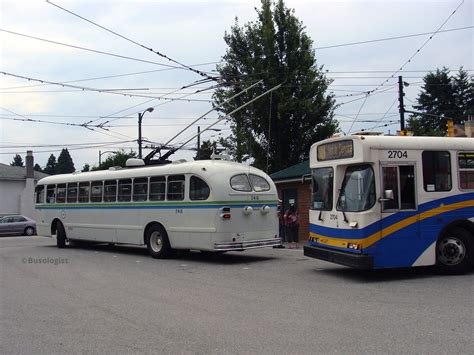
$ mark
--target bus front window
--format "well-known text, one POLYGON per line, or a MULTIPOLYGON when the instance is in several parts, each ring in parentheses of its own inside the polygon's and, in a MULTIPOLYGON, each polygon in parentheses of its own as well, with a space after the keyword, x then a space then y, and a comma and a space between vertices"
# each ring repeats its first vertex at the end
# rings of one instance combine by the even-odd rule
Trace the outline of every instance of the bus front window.
POLYGON ((312 170, 312 210, 322 210, 327 211, 332 210, 333 206, 333 176, 334 178, 333 168, 318 168, 312 170))
POLYGON ((358 212, 368 210, 375 204, 376 198, 374 173, 372 168, 368 165, 360 165, 356 166, 349 166, 346 170, 339 197, 337 204, 337 210, 348 212, 358 212))

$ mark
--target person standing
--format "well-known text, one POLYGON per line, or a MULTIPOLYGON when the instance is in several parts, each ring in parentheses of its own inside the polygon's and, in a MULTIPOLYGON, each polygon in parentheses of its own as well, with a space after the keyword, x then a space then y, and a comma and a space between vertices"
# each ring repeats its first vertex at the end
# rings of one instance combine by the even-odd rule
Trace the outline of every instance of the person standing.
POLYGON ((284 218, 286 229, 286 236, 288 243, 288 248, 298 248, 298 239, 299 217, 297 211, 295 207, 294 203, 290 203, 289 208, 285 211, 284 218))

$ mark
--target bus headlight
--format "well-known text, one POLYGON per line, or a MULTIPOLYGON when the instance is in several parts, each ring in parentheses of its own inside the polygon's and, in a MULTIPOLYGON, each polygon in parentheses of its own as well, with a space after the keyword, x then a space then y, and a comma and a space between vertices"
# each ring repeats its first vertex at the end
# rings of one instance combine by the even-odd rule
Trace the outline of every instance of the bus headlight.
POLYGON ((261 212, 263 214, 268 214, 270 211, 270 207, 267 205, 263 206, 262 205, 261 212))
POLYGON ((253 212, 253 208, 251 206, 248 206, 244 207, 243 211, 245 215, 249 215, 253 212))

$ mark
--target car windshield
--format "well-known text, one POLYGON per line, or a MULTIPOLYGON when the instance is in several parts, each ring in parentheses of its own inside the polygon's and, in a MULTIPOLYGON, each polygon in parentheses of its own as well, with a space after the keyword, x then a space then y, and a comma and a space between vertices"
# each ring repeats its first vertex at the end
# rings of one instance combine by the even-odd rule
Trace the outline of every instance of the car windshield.
POLYGON ((358 165, 356 166, 350 166, 347 168, 337 204, 337 209, 346 212, 358 212, 366 210, 372 207, 375 203, 376 198, 375 189, 375 182, 373 169, 368 165, 358 165))

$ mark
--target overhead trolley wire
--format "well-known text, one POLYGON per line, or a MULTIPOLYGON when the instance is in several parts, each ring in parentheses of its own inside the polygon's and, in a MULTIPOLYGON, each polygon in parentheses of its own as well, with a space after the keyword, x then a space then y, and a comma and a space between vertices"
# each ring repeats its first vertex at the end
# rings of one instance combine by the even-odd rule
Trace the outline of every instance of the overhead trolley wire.
POLYGON ((171 58, 168 56, 162 53, 135 41, 123 35, 108 28, 88 19, 73 12, 50 1, 51 0, 45 0, 50 4, 66 12, 87 22, 119 37, 134 44, 147 50, 158 55, 163 58, 167 59, 167 60, 176 64, 186 69, 196 73, 201 76, 211 80, 217 81, 217 78, 212 77, 202 71, 195 69, 176 60, 171 58))

